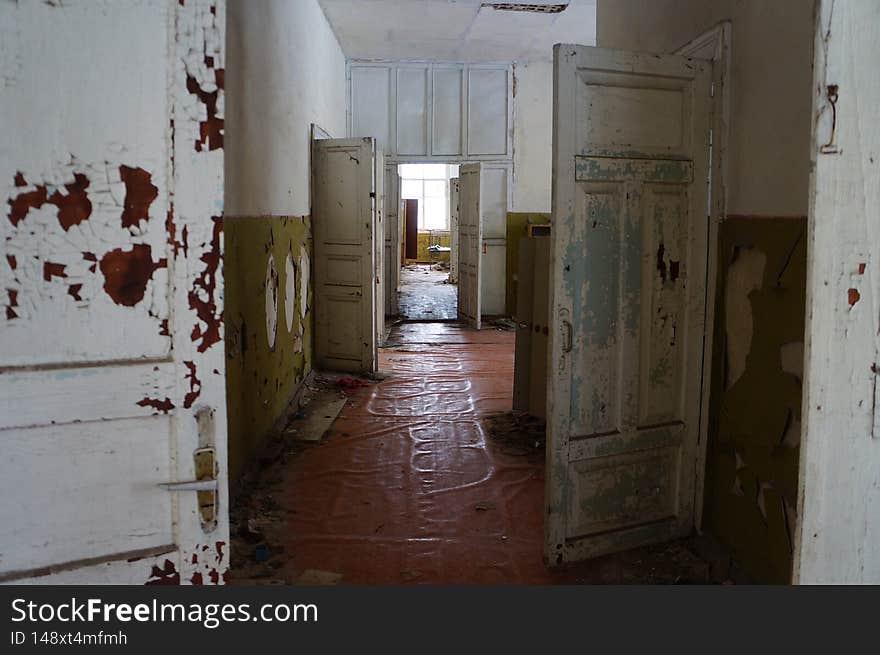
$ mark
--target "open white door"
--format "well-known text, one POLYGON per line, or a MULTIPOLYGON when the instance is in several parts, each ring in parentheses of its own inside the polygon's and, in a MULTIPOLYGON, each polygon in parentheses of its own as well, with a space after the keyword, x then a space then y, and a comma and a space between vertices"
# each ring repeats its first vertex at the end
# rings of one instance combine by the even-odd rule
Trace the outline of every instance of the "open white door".
POLYGON ((376 222, 375 183, 375 142, 369 138, 327 139, 313 142, 313 176, 315 304, 316 318, 315 351, 316 368, 327 370, 357 372, 368 374, 376 370, 377 353, 376 306, 376 247, 374 240, 376 222))
POLYGON ((460 178, 450 178, 450 221, 451 249, 449 283, 457 284, 459 277, 459 240, 460 220, 459 218, 460 178))
POLYGON ((479 330, 481 322, 481 283, 480 279, 482 232, 481 203, 481 164, 461 164, 459 171, 459 272, 458 307, 459 320, 479 330))
POLYGON ((210 584, 224 581, 229 559, 223 330, 222 228, 223 168, 222 132, 205 123, 203 94, 212 96, 211 107, 222 107, 223 92, 214 81, 223 68, 225 2, 209 3, 73 4, 61 12, 40 2, 0 5, 0 23, 19 36, 8 44, 6 62, 15 62, 16 86, 0 86, 0 168, 0 192, 10 201, 0 223, 3 252, 0 285, 8 299, 0 336, 0 582, 63 584, 210 584), (73 27, 85 37, 78 48, 30 47, 37 40, 53 45, 73 27), (64 71, 87 71, 89 75, 68 75, 64 71))
POLYGON ((552 565, 686 535, 694 528, 695 467, 698 461, 701 386, 706 302, 708 142, 711 64, 678 56, 650 55, 558 44, 554 50, 554 133, 551 293, 545 556, 552 565))

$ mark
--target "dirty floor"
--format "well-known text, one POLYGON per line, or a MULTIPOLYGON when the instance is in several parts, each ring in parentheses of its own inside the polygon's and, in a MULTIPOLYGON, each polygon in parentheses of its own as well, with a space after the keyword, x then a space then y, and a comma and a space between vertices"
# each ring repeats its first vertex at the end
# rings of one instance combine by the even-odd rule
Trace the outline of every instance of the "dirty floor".
POLYGON ((511 413, 514 333, 491 329, 477 332, 454 324, 406 323, 395 326, 379 365, 390 377, 363 387, 340 385, 339 394, 347 393, 348 401, 319 445, 280 441, 276 456, 264 460, 258 481, 238 502, 233 529, 233 579, 247 583, 662 583, 709 582, 710 568, 685 541, 637 550, 551 571, 542 563, 543 431, 533 420, 511 413))
POLYGON ((437 265, 421 264, 412 264, 401 268, 400 290, 398 295, 399 315, 403 320, 420 321, 436 321, 455 320, 457 316, 457 285, 447 283, 449 273, 448 269, 441 269, 437 265))

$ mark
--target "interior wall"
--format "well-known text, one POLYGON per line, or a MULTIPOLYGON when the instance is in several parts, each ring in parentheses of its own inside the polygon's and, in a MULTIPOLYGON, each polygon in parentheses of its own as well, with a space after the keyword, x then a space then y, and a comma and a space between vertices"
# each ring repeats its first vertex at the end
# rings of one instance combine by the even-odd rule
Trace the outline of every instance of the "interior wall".
POLYGON ((310 214, 310 129, 313 122, 337 138, 346 136, 345 56, 316 0, 229 0, 227 19, 226 119, 225 132, 226 166, 226 255, 224 266, 227 294, 227 396, 229 404, 230 477, 238 477, 264 440, 280 422, 311 368, 312 351, 310 296, 312 289, 310 263, 313 257, 310 214), (272 303, 267 301, 267 285, 277 285, 277 341, 271 348, 267 336, 267 319, 272 303), (286 323, 285 306, 293 304, 296 309, 290 329, 286 323), (275 280, 267 274, 270 253, 275 263, 275 280), (284 288, 291 276, 297 279, 289 292, 284 288), (290 252, 291 268, 285 265, 290 252))
POLYGON ((549 212, 551 207, 553 65, 551 61, 537 61, 515 64, 514 69, 514 177, 511 212, 523 213, 534 212, 549 212))
POLYGON ((309 161, 310 123, 315 122, 335 137, 345 137, 346 130, 345 56, 316 0, 230 0, 228 4, 227 31, 228 61, 226 75, 227 102, 226 137, 226 212, 236 216, 302 216, 310 213, 309 161))
POLYGON ((309 217, 270 217, 227 218, 224 225, 225 248, 224 269, 225 281, 226 365, 230 476, 234 480, 242 473, 264 439, 286 418, 291 399, 312 367, 313 345, 313 286, 311 282, 312 237, 309 217))
POLYGON ((723 20, 732 21, 731 70, 732 105, 729 128, 730 138, 728 157, 728 213, 740 215, 805 216, 807 212, 811 115, 813 4, 812 0, 774 0, 770 3, 748 0, 599 0, 597 7, 597 44, 601 47, 660 53, 671 52, 723 20))
POLYGON ((707 461, 704 526, 731 548, 735 559, 753 580, 768 583, 788 583, 791 575, 794 531, 796 526, 798 474, 801 435, 806 276, 806 219, 732 217, 722 223, 719 248, 719 271, 716 294, 716 325, 712 363, 710 425, 707 461))

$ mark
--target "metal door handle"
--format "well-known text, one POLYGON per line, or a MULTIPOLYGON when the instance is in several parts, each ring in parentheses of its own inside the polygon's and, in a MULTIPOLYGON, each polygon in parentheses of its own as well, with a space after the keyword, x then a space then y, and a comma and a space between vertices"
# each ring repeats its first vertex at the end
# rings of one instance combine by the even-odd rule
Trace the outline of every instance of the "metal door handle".
POLYGON ((169 483, 165 483, 158 485, 162 488, 169 491, 216 491, 218 487, 217 479, 209 479, 207 480, 202 480, 179 482, 169 483))
POLYGON ((562 319, 563 352, 571 352, 573 345, 573 338, 572 325, 568 320, 562 319))

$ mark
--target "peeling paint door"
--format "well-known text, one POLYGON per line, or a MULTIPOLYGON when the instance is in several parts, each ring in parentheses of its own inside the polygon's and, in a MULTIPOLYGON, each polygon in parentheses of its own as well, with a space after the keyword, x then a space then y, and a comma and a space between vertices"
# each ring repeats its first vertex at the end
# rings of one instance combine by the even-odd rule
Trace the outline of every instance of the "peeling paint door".
POLYGON ((459 267, 458 312, 458 319, 476 329, 480 329, 481 319, 481 280, 480 276, 481 262, 482 232, 481 183, 481 163, 461 165, 459 171, 459 267))
POLYGON ((559 44, 554 50, 554 144, 549 385, 545 556, 553 565, 690 534, 694 523, 695 475, 698 451, 706 301, 708 143, 711 64, 678 56, 658 56, 559 44))
POLYGON ((450 178, 450 219, 451 249, 449 283, 458 284, 459 258, 459 234, 460 227, 459 212, 460 182, 460 178, 450 178))
POLYGON ((0 285, 7 299, 0 323, 0 583, 204 583, 224 581, 228 562, 225 377, 222 336, 223 82, 225 3, 196 1, 182 4, 156 0, 137 3, 1 3, 0 13, 0 101, 0 188, 7 213, 0 217, 0 285))
POLYGON ((314 192, 315 303, 316 319, 315 352, 316 365, 319 369, 369 374, 376 370, 377 356, 377 310, 376 225, 376 155, 374 138, 328 139, 314 142, 313 188, 314 192))

